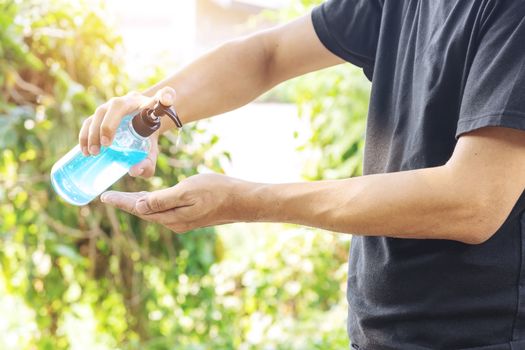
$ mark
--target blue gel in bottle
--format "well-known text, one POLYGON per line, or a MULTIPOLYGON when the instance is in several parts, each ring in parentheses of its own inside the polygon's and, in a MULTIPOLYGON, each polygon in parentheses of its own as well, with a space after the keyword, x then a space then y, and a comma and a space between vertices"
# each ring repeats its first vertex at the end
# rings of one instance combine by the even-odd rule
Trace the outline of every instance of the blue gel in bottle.
POLYGON ((126 116, 121 122, 117 130, 113 143, 108 147, 102 147, 100 153, 95 156, 84 156, 78 145, 56 162, 51 171, 51 181, 54 189, 64 200, 73 205, 85 205, 93 200, 127 173, 131 167, 147 157, 150 147, 150 140, 145 136, 141 136, 134 128, 130 116, 126 116))
POLYGON ((161 116, 168 116, 179 129, 183 126, 176 112, 169 107, 157 102, 153 108, 145 108, 133 116, 127 116, 123 118, 117 130, 112 144, 108 147, 102 147, 100 153, 95 156, 84 156, 78 145, 74 148, 53 165, 51 172, 51 180, 54 190, 67 202, 74 205, 83 205, 87 204, 98 196, 127 173, 130 168, 147 157, 151 144, 148 137, 161 127, 161 116))

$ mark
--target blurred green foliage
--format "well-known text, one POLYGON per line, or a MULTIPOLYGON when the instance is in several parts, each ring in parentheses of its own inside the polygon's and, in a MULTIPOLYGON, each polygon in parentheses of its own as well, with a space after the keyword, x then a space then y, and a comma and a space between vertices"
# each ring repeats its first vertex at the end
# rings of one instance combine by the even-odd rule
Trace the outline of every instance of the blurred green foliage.
MULTIPOLYGON (((97 105, 113 96, 129 91, 127 79, 121 71, 122 55, 120 38, 111 34, 110 19, 104 17, 103 3, 39 0, 22 2, 2 0, 0 4, 0 190, 0 255, 1 269, 7 292, 22 296, 29 307, 34 310, 38 330, 27 344, 27 348, 52 349, 68 349, 68 339, 61 330, 66 314, 73 312, 76 304, 92 305, 101 331, 109 333, 116 343, 127 346, 162 335, 160 321, 152 321, 148 315, 160 303, 154 292, 158 283, 176 291, 180 274, 203 276, 221 253, 213 228, 178 236, 96 202, 80 209, 62 202, 50 187, 48 174, 53 163, 74 145, 82 119, 89 116, 97 105), (148 279, 155 272, 159 277, 154 282, 148 279)), ((198 164, 220 172, 219 159, 205 156, 216 139, 212 135, 197 145, 191 142, 191 135, 204 132, 194 125, 182 135, 181 147, 175 147, 176 134, 162 139, 163 155, 159 158, 157 176, 150 181, 125 179, 117 187, 129 191, 151 189, 173 184, 183 178, 196 174, 198 164)), ((177 323, 162 331, 176 334, 177 323)))
MULTIPOLYGON (((0 0, 0 299, 0 312, 12 314, 13 321, 0 321, 0 349, 66 349, 83 341, 86 347, 101 349, 332 349, 346 347, 344 288, 348 240, 343 237, 285 226, 285 231, 269 235, 265 225, 251 232, 239 232, 239 236, 262 237, 250 250, 225 242, 210 228, 177 236, 158 226, 151 225, 96 202, 79 209, 63 203, 51 189, 48 175, 52 164, 74 144, 82 119, 90 115, 96 106, 111 97, 124 94, 132 87, 121 69, 124 58, 120 38, 115 35, 103 4, 91 1, 41 0, 16 1, 0 0), (236 250, 238 257, 229 256, 236 250)), ((306 174, 311 179, 345 177, 359 172, 368 84, 346 65, 297 79, 280 87, 278 92, 297 100, 302 114, 312 120, 312 136, 304 149, 312 155, 306 174)), ((203 167, 221 172, 220 163, 229 157, 214 151, 215 136, 195 124, 180 135, 170 134, 163 138, 156 177, 146 180, 124 178, 116 187, 122 191, 151 190, 172 185, 203 167), (198 133, 199 143, 192 141, 198 133)), ((318 1, 298 1, 283 18, 305 11, 318 1)))
POLYGON ((339 179, 362 175, 364 144, 364 139, 370 89, 370 83, 358 68, 346 64, 329 68, 322 71, 311 73, 288 82, 279 87, 282 93, 298 105, 299 113, 302 118, 308 118, 311 126, 311 132, 307 142, 298 149, 307 155, 305 163, 304 175, 308 180, 339 179))
MULTIPOLYGON (((308 159, 305 165, 304 176, 311 180, 346 178, 352 176, 358 176, 362 174, 362 170, 366 121, 371 86, 361 69, 349 64, 343 64, 299 77, 284 83, 268 93, 266 99, 293 102, 298 105, 300 115, 304 118, 308 118, 311 123, 311 134, 307 143, 300 149, 308 155, 308 159)), ((323 0, 295 0, 286 10, 266 15, 271 18, 283 21, 307 13, 315 6, 321 4, 323 0)))

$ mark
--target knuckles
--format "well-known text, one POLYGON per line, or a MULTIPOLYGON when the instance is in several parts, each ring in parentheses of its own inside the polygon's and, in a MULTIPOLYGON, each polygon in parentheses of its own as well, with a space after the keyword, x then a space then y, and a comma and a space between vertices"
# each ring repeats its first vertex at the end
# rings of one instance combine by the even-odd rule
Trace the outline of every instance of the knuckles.
POLYGON ((100 130, 103 135, 111 135, 113 131, 111 127, 105 122, 104 121, 101 125, 100 130))
POLYGON ((142 96, 143 95, 136 91, 132 91, 128 92, 125 96, 127 98, 134 99, 142 96))
POLYGON ((126 102, 124 98, 122 97, 114 97, 110 99, 109 102, 110 105, 116 108, 118 108, 122 107, 126 105, 126 102))
POLYGON ((87 118, 82 122, 82 128, 83 128, 90 124, 92 120, 93 117, 91 116, 87 118))
POLYGON ((148 199, 147 197, 146 203, 149 209, 154 212, 161 211, 162 209, 162 205, 160 200, 156 197, 149 197, 148 199))
MULTIPOLYGON (((95 115, 103 115, 105 112, 107 108, 106 104, 105 104, 98 106, 95 110, 95 115)), ((87 119, 93 118, 91 117, 87 119)))

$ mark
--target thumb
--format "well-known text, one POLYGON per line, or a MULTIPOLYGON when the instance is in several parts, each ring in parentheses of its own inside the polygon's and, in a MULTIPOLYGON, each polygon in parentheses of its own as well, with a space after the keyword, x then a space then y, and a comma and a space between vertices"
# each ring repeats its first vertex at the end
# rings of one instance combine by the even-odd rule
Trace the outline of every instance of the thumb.
POLYGON ((166 86, 161 89, 156 93, 154 98, 156 101, 160 101, 164 106, 172 106, 175 101, 176 96, 176 92, 175 91, 172 87, 166 86))
POLYGON ((153 214, 151 213, 162 212, 180 206, 181 202, 179 197, 176 193, 173 187, 152 192, 137 200, 135 208, 138 214, 142 215, 153 214))
POLYGON ((151 148, 147 157, 139 163, 132 166, 128 172, 130 176, 134 177, 141 176, 145 178, 148 178, 153 176, 155 172, 156 163, 158 155, 159 150, 158 149, 158 133, 154 133, 154 134, 150 136, 151 142, 151 148))
POLYGON ((136 205, 137 200, 145 195, 145 192, 127 192, 109 191, 102 194, 100 198, 102 202, 116 207, 120 209, 128 212, 134 214, 134 209, 136 205))

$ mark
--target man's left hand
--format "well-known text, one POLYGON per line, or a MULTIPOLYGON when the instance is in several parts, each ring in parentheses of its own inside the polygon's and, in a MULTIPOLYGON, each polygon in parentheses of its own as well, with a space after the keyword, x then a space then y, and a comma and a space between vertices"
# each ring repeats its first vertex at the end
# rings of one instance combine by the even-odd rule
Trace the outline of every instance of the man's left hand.
POLYGON ((247 208, 243 201, 244 195, 251 190, 251 183, 217 174, 201 174, 189 178, 170 188, 152 192, 123 192, 111 191, 104 193, 101 197, 102 202, 112 205, 148 221, 161 224, 177 233, 183 233, 197 228, 241 221, 245 219, 247 208))

